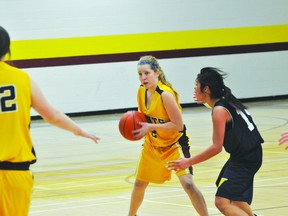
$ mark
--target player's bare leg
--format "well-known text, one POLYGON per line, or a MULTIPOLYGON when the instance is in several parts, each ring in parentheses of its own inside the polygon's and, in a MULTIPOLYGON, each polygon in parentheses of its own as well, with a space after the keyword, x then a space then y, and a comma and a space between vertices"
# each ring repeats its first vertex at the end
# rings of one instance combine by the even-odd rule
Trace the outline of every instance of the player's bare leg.
POLYGON ((228 199, 221 197, 216 197, 215 200, 215 204, 218 209, 226 216, 254 216, 254 215, 248 203, 244 202, 238 202, 232 201, 228 199))
POLYGON ((134 188, 132 192, 130 203, 130 207, 128 216, 135 216, 140 206, 143 201, 145 192, 145 190, 147 187, 149 183, 147 182, 140 181, 136 179, 134 184, 134 188))
POLYGON ((245 202, 233 201, 232 204, 237 206, 247 213, 249 216, 252 215, 250 216, 254 216, 254 215, 249 204, 245 202))
POLYGON ((181 183, 183 188, 188 195, 190 199, 193 206, 200 216, 208 216, 208 212, 206 203, 204 198, 202 194, 198 189, 193 182, 192 175, 188 174, 187 175, 183 175, 179 177, 179 179, 181 183))

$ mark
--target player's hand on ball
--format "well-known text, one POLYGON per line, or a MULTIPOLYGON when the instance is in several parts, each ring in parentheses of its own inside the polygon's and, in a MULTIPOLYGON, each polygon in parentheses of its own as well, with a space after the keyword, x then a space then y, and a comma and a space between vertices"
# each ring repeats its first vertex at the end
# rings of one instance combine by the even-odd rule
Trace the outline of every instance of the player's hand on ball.
POLYGON ((146 116, 142 113, 137 111, 127 111, 127 112, 123 114, 119 121, 118 128, 119 126, 119 130, 122 136, 128 140, 133 141, 139 140, 140 139, 147 134, 145 132, 143 129, 141 131, 141 126, 140 122, 147 122, 146 116))
POLYGON ((166 167, 168 168, 166 169, 177 171, 185 169, 189 167, 190 166, 189 161, 189 159, 185 158, 180 158, 180 159, 173 161, 168 161, 166 167))
POLYGON ((138 122, 138 126, 139 125, 142 127, 138 129, 133 131, 132 133, 133 133, 135 139, 140 139, 146 135, 150 130, 149 123, 143 122, 138 122))

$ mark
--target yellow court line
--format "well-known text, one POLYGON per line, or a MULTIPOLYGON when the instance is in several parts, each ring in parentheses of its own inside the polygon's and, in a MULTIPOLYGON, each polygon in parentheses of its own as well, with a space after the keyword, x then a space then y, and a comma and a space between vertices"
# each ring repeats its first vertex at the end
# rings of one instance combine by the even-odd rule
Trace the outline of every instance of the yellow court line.
POLYGON ((185 49, 202 48, 243 45, 262 44, 284 42, 288 42, 288 24, 286 25, 262 26, 216 29, 194 30, 171 32, 163 32, 136 34, 113 35, 69 38, 40 39, 36 40, 20 40, 11 42, 12 60, 38 59, 62 57, 83 56, 92 55, 115 54, 130 53, 152 51, 177 50, 185 49))

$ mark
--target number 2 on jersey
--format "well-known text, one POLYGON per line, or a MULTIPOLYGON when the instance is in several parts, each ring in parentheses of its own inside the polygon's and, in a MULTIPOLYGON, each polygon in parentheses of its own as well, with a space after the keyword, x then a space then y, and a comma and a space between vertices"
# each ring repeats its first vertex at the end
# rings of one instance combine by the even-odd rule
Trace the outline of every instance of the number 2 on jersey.
POLYGON ((16 93, 15 86, 13 85, 8 85, 6 86, 0 86, 0 113, 3 112, 12 112, 17 110, 17 105, 15 101, 14 101, 16 98, 16 93))

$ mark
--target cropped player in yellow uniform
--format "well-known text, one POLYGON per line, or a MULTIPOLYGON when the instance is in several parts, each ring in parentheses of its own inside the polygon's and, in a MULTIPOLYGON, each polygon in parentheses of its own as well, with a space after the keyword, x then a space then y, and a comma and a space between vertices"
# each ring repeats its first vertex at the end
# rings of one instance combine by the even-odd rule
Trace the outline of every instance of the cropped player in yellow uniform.
POLYGON ((9 65, 3 60, 7 53, 10 55, 10 38, 8 32, 0 26, 0 150, 0 216, 24 216, 28 215, 29 208, 33 183, 33 178, 29 168, 30 164, 36 162, 36 156, 33 148, 29 130, 30 122, 30 107, 32 107, 48 122, 63 129, 73 132, 77 135, 92 139, 95 143, 100 139, 96 136, 87 132, 65 115, 54 108, 47 102, 36 83, 32 81, 27 73, 9 65))
MULTIPOLYGON (((166 168, 166 162, 177 158, 190 157, 189 148, 189 138, 186 133, 186 129, 182 119, 182 110, 178 100, 178 95, 171 85, 166 79, 164 74, 156 58, 152 56, 145 56, 140 58, 138 65, 138 72, 141 85, 138 91, 138 107, 139 111, 145 114, 147 119, 148 123, 139 123, 143 126, 138 130, 134 131, 135 138, 146 136, 144 143, 138 168, 130 203, 129 216, 135 216, 143 200, 144 196, 145 190, 150 182, 157 183, 163 183, 171 178, 171 171, 166 168)), ((201 215, 208 215, 206 204, 201 192, 195 186, 192 179, 192 167, 176 172, 176 173, 184 189, 188 195, 196 211, 201 215)))

